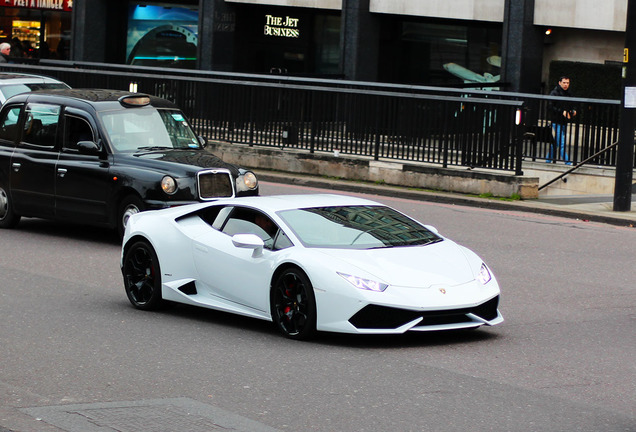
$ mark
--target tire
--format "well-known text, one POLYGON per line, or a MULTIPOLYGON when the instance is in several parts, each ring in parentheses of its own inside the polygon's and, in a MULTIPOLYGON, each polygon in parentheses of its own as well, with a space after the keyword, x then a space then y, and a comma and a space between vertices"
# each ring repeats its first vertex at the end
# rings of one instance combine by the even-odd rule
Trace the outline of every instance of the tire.
POLYGON ((124 257, 122 270, 125 289, 128 298, 134 307, 144 310, 154 310, 159 308, 163 303, 161 292, 161 271, 158 258, 152 246, 146 241, 142 240, 134 243, 127 251, 124 257))
POLYGON ((314 292, 311 282, 304 272, 297 268, 288 268, 279 275, 272 288, 270 295, 270 305, 273 322, 280 332, 286 337, 297 340, 308 340, 316 334, 316 306, 314 292))
POLYGON ((138 196, 134 195, 130 195, 123 199, 119 207, 118 212, 116 216, 117 220, 117 231, 120 237, 123 237, 128 219, 134 214, 138 213, 145 210, 145 206, 142 200, 138 196))
POLYGON ((6 189, 0 184, 0 228, 12 228, 16 226, 19 222, 21 217, 20 215, 15 214, 11 200, 9 195, 6 189))

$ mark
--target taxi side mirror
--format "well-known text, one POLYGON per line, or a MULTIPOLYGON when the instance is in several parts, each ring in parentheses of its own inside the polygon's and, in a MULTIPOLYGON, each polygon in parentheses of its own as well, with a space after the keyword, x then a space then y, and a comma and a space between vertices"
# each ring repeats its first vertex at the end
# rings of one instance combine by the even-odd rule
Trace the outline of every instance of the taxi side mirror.
POLYGON ((92 141, 79 141, 76 146, 79 152, 83 154, 96 155, 101 154, 101 145, 92 141))

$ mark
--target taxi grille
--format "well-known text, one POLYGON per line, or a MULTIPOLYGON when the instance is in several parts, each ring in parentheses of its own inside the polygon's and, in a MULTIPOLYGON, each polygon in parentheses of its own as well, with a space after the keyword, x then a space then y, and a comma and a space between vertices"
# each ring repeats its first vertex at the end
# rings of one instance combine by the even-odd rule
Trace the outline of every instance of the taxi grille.
POLYGON ((198 187, 200 198, 204 200, 217 198, 232 197, 234 196, 234 191, 232 179, 230 172, 226 170, 210 170, 208 171, 203 171, 198 173, 198 187))

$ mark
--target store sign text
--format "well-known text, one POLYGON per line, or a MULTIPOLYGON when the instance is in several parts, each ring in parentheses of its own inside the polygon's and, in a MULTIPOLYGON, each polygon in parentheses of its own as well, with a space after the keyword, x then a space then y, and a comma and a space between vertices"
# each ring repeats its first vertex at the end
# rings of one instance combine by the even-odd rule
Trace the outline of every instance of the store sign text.
POLYGON ((267 36, 272 36, 292 38, 300 38, 300 31, 298 27, 299 23, 299 18, 284 17, 279 17, 270 15, 266 15, 266 23, 264 29, 264 34, 267 36))
POLYGON ((2 0, 1 6, 10 7, 21 7, 35 9, 44 9, 66 11, 71 11, 73 6, 73 0, 2 0))

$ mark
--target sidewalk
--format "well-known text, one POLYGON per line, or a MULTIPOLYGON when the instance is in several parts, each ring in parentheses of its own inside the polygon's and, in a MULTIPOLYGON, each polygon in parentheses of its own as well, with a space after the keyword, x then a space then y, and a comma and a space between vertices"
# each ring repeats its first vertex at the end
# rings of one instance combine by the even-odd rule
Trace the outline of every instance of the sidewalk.
POLYGON ((423 200, 427 201, 506 210, 513 210, 539 213, 582 220, 598 222, 621 226, 636 227, 636 194, 632 195, 632 210, 628 212, 613 212, 613 196, 607 195, 583 195, 540 198, 536 200, 508 201, 492 198, 484 198, 452 193, 427 191, 395 186, 380 185, 371 183, 300 175, 291 173, 285 173, 261 170, 254 170, 260 180, 278 183, 292 184, 350 192, 375 194, 379 195, 423 200))

